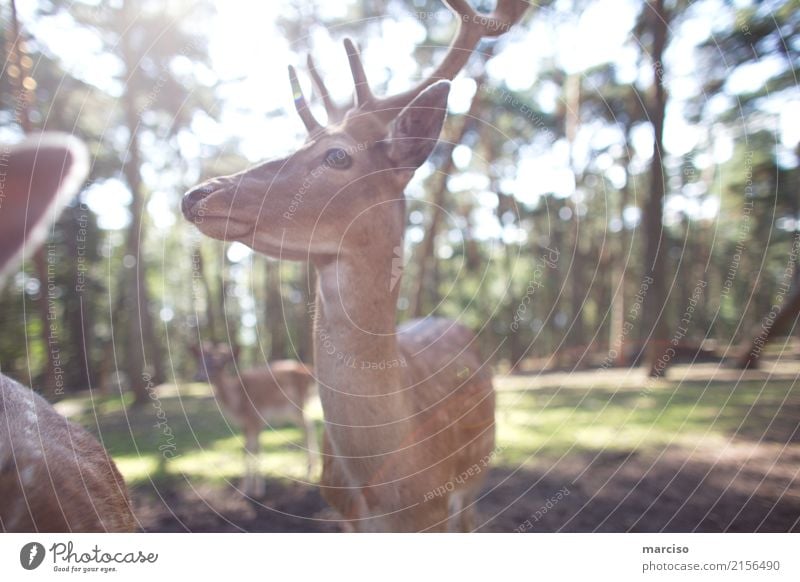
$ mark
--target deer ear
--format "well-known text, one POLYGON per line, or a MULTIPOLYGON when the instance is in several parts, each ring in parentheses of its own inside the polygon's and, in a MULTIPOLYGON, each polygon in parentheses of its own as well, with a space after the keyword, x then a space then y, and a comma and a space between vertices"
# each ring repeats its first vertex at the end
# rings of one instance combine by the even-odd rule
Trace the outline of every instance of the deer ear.
POLYGON ((392 123, 388 138, 388 156, 401 170, 413 172, 427 159, 437 143, 445 117, 450 85, 448 80, 436 82, 424 90, 409 104, 404 108, 392 123))
POLYGON ((85 145, 77 139, 67 134, 45 132, 28 138, 15 146, 0 145, 0 236, 0 286, 4 279, 3 275, 16 267, 24 251, 29 257, 41 245, 62 209, 78 192, 89 171, 89 155, 85 145))

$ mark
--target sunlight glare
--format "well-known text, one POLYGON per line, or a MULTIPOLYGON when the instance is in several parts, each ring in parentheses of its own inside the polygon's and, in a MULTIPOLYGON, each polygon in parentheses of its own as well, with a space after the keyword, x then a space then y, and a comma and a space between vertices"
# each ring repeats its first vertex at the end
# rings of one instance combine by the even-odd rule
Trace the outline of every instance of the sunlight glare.
POLYGON ((130 215, 128 207, 132 199, 130 192, 125 184, 113 178, 90 185, 85 191, 84 198, 85 202, 98 217, 98 224, 101 229, 113 230, 125 228, 130 223, 130 215))

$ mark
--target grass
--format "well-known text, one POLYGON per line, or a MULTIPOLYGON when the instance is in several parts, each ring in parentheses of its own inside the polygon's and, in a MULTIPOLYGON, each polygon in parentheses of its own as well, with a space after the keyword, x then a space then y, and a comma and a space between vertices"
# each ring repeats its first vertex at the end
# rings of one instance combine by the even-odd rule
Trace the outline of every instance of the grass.
MULTIPOLYGON (((94 432, 110 452, 127 482, 133 486, 150 481, 158 482, 183 474, 212 482, 238 478, 242 473, 244 462, 243 441, 235 425, 229 422, 219 408, 207 384, 161 385, 157 391, 158 398, 138 408, 127 408, 128 396, 113 395, 87 396, 65 399, 56 406, 60 411, 94 432)), ((306 455, 301 447, 302 433, 297 427, 287 425, 261 431, 260 442, 263 454, 259 458, 261 470, 277 477, 305 479, 306 455)), ((310 417, 321 423, 321 410, 317 404, 309 409, 310 417)))
POLYGON ((718 446, 735 438, 766 442, 787 443, 797 438, 797 410, 800 405, 800 391, 796 385, 798 367, 768 372, 749 372, 743 375, 737 371, 719 369, 715 364, 673 367, 668 379, 653 382, 637 371, 597 371, 510 378, 499 382, 498 423, 499 444, 504 447, 500 461, 515 466, 535 463, 539 455, 560 457, 572 453, 654 451, 669 446, 697 447, 702 443, 706 446, 718 446))
MULTIPOLYGON (((797 440, 800 394, 796 384, 800 365, 783 363, 759 372, 741 372, 721 369, 711 364, 673 367, 667 379, 651 382, 638 371, 616 370, 501 377, 496 378, 498 443, 497 465, 512 467, 527 466, 571 454, 594 454, 600 452, 658 451, 666 446, 694 447, 701 446, 720 447, 733 438, 785 444, 797 440)), ((213 483, 240 478, 243 468, 242 440, 234 425, 229 425, 206 384, 161 385, 153 402, 136 409, 127 408, 128 401, 118 395, 82 396, 65 399, 57 405, 60 410, 97 434, 113 456, 128 483, 132 486, 174 478, 182 474, 213 483), (174 449, 174 458, 166 459, 160 452, 174 449)), ((300 430, 292 425, 263 430, 261 436, 260 470, 276 478, 304 479, 306 459, 300 430)), ((317 402, 308 411, 321 430, 322 414, 317 402)))

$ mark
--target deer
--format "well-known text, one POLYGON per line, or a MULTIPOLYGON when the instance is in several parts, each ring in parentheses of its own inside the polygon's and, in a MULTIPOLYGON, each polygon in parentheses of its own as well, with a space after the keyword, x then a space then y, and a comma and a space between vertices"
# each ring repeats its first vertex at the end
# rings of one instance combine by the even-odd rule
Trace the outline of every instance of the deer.
POLYGON ((406 214, 404 189, 437 143, 444 122, 451 81, 459 73, 482 38, 499 36, 519 20, 528 4, 520 0, 500 0, 492 14, 477 14, 465 0, 446 0, 459 25, 446 54, 434 71, 406 92, 378 98, 369 85, 358 49, 350 38, 343 40, 354 84, 355 100, 348 108, 335 105, 309 55, 309 71, 329 118, 323 126, 310 110, 293 66, 288 66, 295 107, 308 133, 305 143, 289 157, 267 161, 235 174, 207 179, 184 194, 181 204, 184 217, 204 234, 217 240, 238 241, 272 258, 307 262, 316 272, 316 298, 312 309, 315 375, 324 416, 322 495, 341 517, 343 529, 370 532, 474 531, 475 505, 495 452, 495 396, 489 364, 479 355, 476 335, 460 323, 432 316, 396 325, 399 290, 397 267, 402 261, 406 214))
MULTIPOLYGON (((29 388, 0 373, 0 530, 7 532, 133 532, 137 525, 130 504, 125 482, 113 461, 99 441, 85 429, 62 416, 42 397, 29 388)), ((47 132, 11 146, 0 146, 0 286, 8 272, 18 264, 21 255, 35 251, 65 204, 74 197, 88 173, 88 153, 83 143, 70 135, 47 132)))
POLYGON ((301 429, 307 457, 306 475, 309 480, 314 475, 318 453, 314 425, 305 415, 304 408, 311 394, 313 375, 305 365, 295 360, 279 360, 271 362, 266 366, 243 370, 234 376, 226 373, 226 367, 238 360, 238 351, 223 343, 204 342, 199 348, 194 347, 193 351, 197 355, 204 374, 212 386, 217 400, 228 417, 238 425, 245 438, 245 474, 242 484, 242 492, 251 497, 262 497, 265 492, 265 480, 258 470, 259 436, 265 426, 285 421, 291 422, 301 429))

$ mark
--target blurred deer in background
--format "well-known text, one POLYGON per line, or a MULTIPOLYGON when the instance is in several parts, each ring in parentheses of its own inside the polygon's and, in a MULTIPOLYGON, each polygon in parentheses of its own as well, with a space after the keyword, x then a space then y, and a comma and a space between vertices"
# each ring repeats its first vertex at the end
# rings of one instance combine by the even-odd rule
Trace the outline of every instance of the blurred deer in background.
POLYGON ((297 425, 301 430, 307 455, 307 477, 311 478, 315 470, 318 454, 318 447, 313 423, 305 416, 304 408, 311 394, 312 374, 303 364, 294 360, 281 360, 272 362, 267 366, 239 371, 234 376, 225 372, 226 366, 236 363, 237 353, 226 344, 215 344, 206 342, 199 348, 193 348, 223 410, 241 429, 245 438, 245 476, 241 487, 245 494, 256 497, 265 494, 265 480, 258 470, 259 436, 264 426, 287 421, 297 425))
MULTIPOLYGON (((137 525, 130 508, 126 486, 114 463, 96 438, 84 429, 63 417, 44 399, 28 388, 0 374, 0 528, 4 531, 77 532, 133 532, 137 525)), ((88 172, 88 155, 84 145, 70 135, 42 134, 14 146, 0 146, 0 286, 3 282, 3 274, 16 265, 23 252, 30 256, 38 247, 63 207, 77 192, 88 172)))
POLYGON ((477 14, 464 0, 447 0, 458 21, 458 31, 442 63, 416 87, 394 96, 378 98, 370 90, 358 51, 350 40, 344 42, 355 86, 355 105, 343 110, 333 104, 316 69, 310 71, 330 117, 325 127, 312 116, 293 69, 289 69, 296 109, 309 133, 304 146, 287 158, 266 162, 240 173, 208 180, 184 195, 182 213, 206 235, 222 240, 239 241, 271 257, 310 261, 316 269, 318 282, 315 314, 315 366, 325 421, 322 486, 324 496, 353 529, 365 531, 403 531, 472 530, 475 498, 485 478, 494 449, 494 392, 488 365, 478 354, 475 335, 459 323, 437 318, 410 321, 397 330, 398 264, 402 264, 406 184, 435 147, 444 121, 450 85, 483 36, 500 36, 520 18, 528 4, 520 0, 500 0, 492 15, 477 14))

